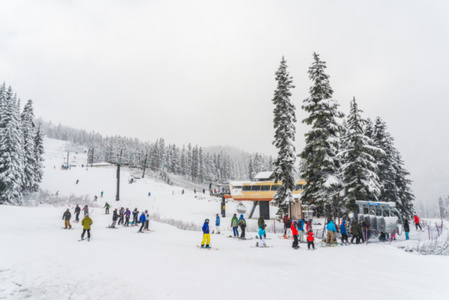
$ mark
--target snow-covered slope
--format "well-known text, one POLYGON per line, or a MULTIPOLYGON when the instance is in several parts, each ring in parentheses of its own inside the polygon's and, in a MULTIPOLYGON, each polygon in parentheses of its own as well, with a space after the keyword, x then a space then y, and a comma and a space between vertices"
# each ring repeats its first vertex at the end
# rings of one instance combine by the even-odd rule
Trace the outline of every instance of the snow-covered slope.
MULTIPOLYGON (((201 232, 181 230, 163 223, 151 222, 152 233, 138 234, 136 227, 106 229, 111 222, 111 215, 105 215, 100 207, 93 208, 92 240, 79 242, 82 225, 72 222, 73 230, 64 230, 61 218, 66 206, 14 207, 0 206, 0 299, 248 299, 421 299, 449 299, 449 258, 441 256, 425 256, 408 253, 386 243, 377 243, 327 248, 317 247, 317 251, 307 251, 304 243, 298 251, 291 248, 291 240, 282 240, 278 234, 269 233, 267 243, 275 247, 266 249, 252 248, 256 240, 240 241, 229 237, 229 218, 222 222, 223 235, 211 235, 212 245, 219 251, 198 249, 202 236, 201 232)), ((181 189, 146 179, 129 185, 125 168, 122 174, 121 202, 115 203, 115 168, 73 168, 69 171, 60 170, 65 148, 63 141, 47 140, 45 177, 42 188, 61 195, 99 195, 104 190, 104 198, 98 200, 101 207, 107 201, 115 207, 120 206, 158 211, 163 216, 196 223, 200 226, 205 218, 210 218, 213 227, 214 215, 219 212, 220 204, 206 197, 197 199, 191 190, 181 195, 181 189)), ((235 204, 228 203, 228 213, 234 213, 235 204)), ((412 231, 411 240, 419 239, 419 233, 412 231)), ((400 243, 406 244, 402 235, 400 243)), ((80 161, 84 154, 77 154, 80 161)))

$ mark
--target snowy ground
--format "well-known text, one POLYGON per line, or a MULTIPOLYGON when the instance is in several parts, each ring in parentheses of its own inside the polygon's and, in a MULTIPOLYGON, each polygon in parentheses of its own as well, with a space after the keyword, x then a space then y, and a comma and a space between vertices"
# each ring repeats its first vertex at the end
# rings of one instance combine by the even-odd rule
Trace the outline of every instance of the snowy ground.
MULTIPOLYGON (((449 299, 449 258, 445 256, 425 256, 406 252, 398 248, 425 238, 425 233, 411 232, 412 241, 403 241, 403 235, 398 242, 325 248, 317 247, 317 251, 308 251, 303 243, 298 251, 291 249, 291 240, 284 240, 271 233, 267 243, 275 247, 266 249, 250 248, 256 240, 241 241, 229 238, 229 218, 223 221, 224 235, 211 235, 213 245, 218 251, 197 249, 202 237, 201 232, 180 230, 167 224, 151 222, 152 233, 138 234, 135 227, 112 229, 105 228, 111 221, 111 215, 105 215, 100 207, 94 208, 93 215, 92 241, 78 242, 81 232, 81 224, 71 223, 75 230, 64 230, 61 218, 66 206, 14 207, 0 206, 0 234, 2 241, 0 248, 0 299, 200 299, 273 299, 277 298, 330 299, 449 299)), ((126 169, 122 175, 121 203, 115 203, 115 168, 73 168, 69 171, 59 170, 64 154, 64 142, 46 140, 46 171, 42 188, 61 195, 99 195, 103 189, 105 197, 98 200, 101 206, 108 200, 114 207, 121 206, 150 210, 164 216, 201 224, 206 217, 213 220, 220 207, 218 203, 207 196, 195 198, 192 190, 181 196, 181 189, 146 179, 130 185, 126 181, 126 169)), ((235 212, 235 203, 227 203, 228 214, 235 212)))

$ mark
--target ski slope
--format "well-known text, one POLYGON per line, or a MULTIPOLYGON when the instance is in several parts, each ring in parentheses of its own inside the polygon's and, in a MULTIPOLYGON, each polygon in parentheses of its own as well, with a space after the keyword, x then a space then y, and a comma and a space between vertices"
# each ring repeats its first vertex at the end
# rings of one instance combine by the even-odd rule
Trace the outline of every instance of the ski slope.
MULTIPOLYGON (((425 238, 425 233, 411 232, 411 241, 405 241, 402 235, 397 242, 324 248, 317 246, 317 251, 308 251, 303 243, 298 251, 291 248, 291 240, 280 239, 280 234, 269 233, 267 243, 275 247, 266 249, 252 248, 256 239, 244 241, 228 238, 230 218, 222 219, 222 235, 211 235, 211 243, 218 251, 197 249, 202 237, 201 232, 181 230, 170 225, 152 221, 150 226, 155 232, 139 234, 136 227, 106 229, 111 222, 112 215, 105 215, 102 207, 107 200, 114 207, 147 209, 164 217, 201 225, 205 218, 210 218, 212 231, 216 214, 221 204, 207 195, 200 197, 187 189, 182 196, 182 189, 148 179, 139 180, 133 184, 127 184, 128 171, 124 168, 122 173, 121 202, 115 202, 115 167, 85 169, 77 166, 66 172, 59 169, 63 159, 67 155, 65 142, 46 139, 46 167, 42 189, 61 195, 87 195, 91 198, 104 190, 104 198, 98 200, 98 207, 93 208, 92 240, 79 242, 82 225, 72 222, 73 230, 63 230, 62 215, 68 205, 56 206, 23 207, 0 206, 0 299, 244 299, 389 299, 449 299, 449 258, 442 256, 425 256, 406 252, 398 248, 425 238)), ((235 203, 228 202, 227 207, 228 218, 235 210, 235 203)), ((84 154, 80 153, 77 158, 80 162, 84 154)), ((271 220, 267 223, 272 227, 275 221, 271 220)), ((254 231, 246 236, 254 236, 254 231)))

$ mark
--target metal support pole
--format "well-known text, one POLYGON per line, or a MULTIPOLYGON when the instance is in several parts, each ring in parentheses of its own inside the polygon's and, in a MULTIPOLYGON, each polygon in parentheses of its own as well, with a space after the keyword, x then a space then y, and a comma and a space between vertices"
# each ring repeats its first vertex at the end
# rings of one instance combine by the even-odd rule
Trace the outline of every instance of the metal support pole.
POLYGON ((116 197, 116 201, 119 201, 120 200, 119 196, 120 190, 120 164, 117 164, 117 188, 116 197))
POLYGON ((67 171, 69 168, 69 151, 67 151, 67 171))

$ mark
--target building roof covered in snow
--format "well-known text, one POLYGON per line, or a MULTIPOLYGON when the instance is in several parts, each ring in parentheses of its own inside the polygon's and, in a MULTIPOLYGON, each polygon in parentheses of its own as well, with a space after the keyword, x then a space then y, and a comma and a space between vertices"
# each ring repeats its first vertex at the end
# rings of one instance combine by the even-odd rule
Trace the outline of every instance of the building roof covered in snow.
POLYGON ((260 172, 254 177, 254 181, 267 181, 272 180, 274 179, 274 175, 272 171, 267 171, 269 172, 260 172))

